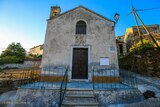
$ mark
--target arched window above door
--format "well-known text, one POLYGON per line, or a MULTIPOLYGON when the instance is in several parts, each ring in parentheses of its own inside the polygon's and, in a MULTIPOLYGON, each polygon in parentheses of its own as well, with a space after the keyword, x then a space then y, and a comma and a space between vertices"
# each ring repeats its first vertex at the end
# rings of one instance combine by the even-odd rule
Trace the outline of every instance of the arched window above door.
POLYGON ((87 27, 85 22, 83 21, 78 21, 76 24, 76 34, 86 34, 86 29, 87 27))

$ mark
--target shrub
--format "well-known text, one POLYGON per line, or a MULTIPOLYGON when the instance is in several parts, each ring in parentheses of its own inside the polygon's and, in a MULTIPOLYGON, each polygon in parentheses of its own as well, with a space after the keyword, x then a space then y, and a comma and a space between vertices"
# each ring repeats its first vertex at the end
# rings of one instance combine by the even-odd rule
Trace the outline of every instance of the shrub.
POLYGON ((13 43, 9 44, 9 45, 2 53, 0 57, 0 64, 3 64, 10 63, 8 64, 13 63, 23 63, 25 59, 25 52, 26 52, 24 48, 22 47, 20 43, 13 43))

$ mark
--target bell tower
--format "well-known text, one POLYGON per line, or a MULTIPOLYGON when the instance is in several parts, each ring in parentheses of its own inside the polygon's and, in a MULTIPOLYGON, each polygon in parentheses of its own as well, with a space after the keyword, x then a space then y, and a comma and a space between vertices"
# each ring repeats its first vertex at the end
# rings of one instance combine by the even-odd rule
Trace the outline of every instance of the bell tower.
POLYGON ((61 11, 60 7, 58 6, 52 6, 51 8, 50 19, 51 19, 59 15, 61 11))

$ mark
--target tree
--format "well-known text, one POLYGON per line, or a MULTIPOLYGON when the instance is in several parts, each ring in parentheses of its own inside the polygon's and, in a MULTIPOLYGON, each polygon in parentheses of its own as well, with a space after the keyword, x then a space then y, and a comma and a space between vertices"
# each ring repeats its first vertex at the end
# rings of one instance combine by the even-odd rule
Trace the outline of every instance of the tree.
POLYGON ((14 43, 14 42, 10 44, 9 45, 2 53, 0 57, 1 62, 8 63, 20 63, 24 62, 26 53, 25 49, 22 47, 20 43, 14 43))

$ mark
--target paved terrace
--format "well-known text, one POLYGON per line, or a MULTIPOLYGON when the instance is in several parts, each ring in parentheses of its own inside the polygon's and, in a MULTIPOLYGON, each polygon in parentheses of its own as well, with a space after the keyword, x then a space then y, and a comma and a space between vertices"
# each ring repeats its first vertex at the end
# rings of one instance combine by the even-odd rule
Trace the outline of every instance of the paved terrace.
MULTIPOLYGON (((23 85, 19 88, 27 88, 42 89, 59 89, 61 85, 61 83, 59 82, 35 82, 30 84, 24 85, 23 85)), ((94 83, 94 89, 97 90, 104 90, 102 89, 107 90, 113 90, 118 89, 122 90, 127 89, 134 89, 134 88, 124 84, 120 83, 94 83)), ((67 84, 67 88, 73 88, 88 89, 93 89, 93 83, 91 82, 68 82, 67 84)))

